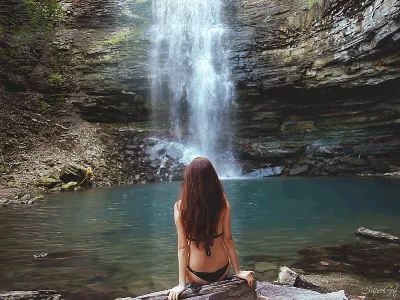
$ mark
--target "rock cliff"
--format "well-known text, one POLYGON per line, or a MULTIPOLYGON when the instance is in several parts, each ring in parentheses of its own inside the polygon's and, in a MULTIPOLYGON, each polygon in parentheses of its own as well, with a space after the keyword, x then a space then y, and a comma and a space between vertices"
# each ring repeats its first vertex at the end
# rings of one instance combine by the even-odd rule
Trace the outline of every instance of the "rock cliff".
POLYGON ((237 109, 235 123, 238 151, 242 158, 274 165, 291 165, 303 162, 310 166, 309 174, 328 174, 389 172, 389 165, 399 165, 399 127, 399 61, 400 1, 284 1, 250 0, 229 3, 227 7, 228 17, 232 25, 231 43, 234 74, 238 87, 237 109), (350 157, 367 159, 340 164, 338 157, 350 157))
MULTIPOLYGON (((259 168, 279 166, 285 168, 284 174, 331 175, 396 172, 400 165, 400 90, 398 86, 400 82, 400 0, 297 0, 293 1, 251 0, 224 0, 224 19, 229 28, 228 46, 233 77, 237 85, 237 97, 231 125, 236 133, 234 148, 246 172, 259 168), (287 171, 294 168, 301 171, 287 171)), ((170 136, 174 134, 150 128, 150 87, 149 74, 151 1, 121 0, 47 0, 39 2, 23 0, 5 0, 0 3, 0 79, 1 107, 0 131, 1 171, 4 181, 13 176, 21 162, 11 158, 20 153, 30 153, 38 141, 47 145, 56 134, 58 142, 67 140, 61 128, 73 125, 91 126, 106 136, 105 141, 115 141, 121 126, 141 132, 141 137, 148 135, 170 136), (109 124, 106 130, 97 123, 109 124), (55 122, 63 127, 54 127, 55 122)), ((93 166, 93 161, 101 159, 122 165, 126 157, 126 145, 114 143, 95 158, 78 156, 79 160, 93 166), (112 156, 121 161, 114 162, 112 156)), ((123 180, 126 171, 130 182, 139 174, 127 169, 117 177, 123 180)), ((140 176, 147 167, 140 167, 140 176)), ((74 148, 74 144, 61 147, 74 148)), ((114 175, 107 175, 108 182, 114 175)))

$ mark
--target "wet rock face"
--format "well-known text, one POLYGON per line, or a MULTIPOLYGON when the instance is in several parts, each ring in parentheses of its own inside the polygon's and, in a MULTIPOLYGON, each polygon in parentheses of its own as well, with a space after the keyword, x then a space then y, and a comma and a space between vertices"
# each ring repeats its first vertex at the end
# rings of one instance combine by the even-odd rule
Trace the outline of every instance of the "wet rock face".
POLYGON ((398 53, 400 24, 398 22, 400 8, 397 0, 369 0, 361 2, 356 0, 322 0, 310 1, 300 0, 292 1, 245 0, 227 3, 228 18, 232 24, 233 20, 231 39, 232 59, 236 80, 242 88, 247 89, 256 87, 266 89, 288 86, 294 86, 302 88, 336 86, 362 86, 379 83, 399 77, 398 53))
POLYGON ((257 95, 239 96, 235 123, 236 129, 236 150, 242 160, 250 161, 258 167, 284 166, 290 169, 303 165, 310 165, 305 175, 333 175, 363 173, 384 173, 396 171, 399 165, 400 158, 398 154, 400 149, 399 129, 400 124, 399 105, 400 93, 397 80, 375 86, 352 88, 333 88, 302 90, 288 88, 261 92, 257 95))
POLYGON ((305 175, 371 173, 383 173, 391 171, 385 164, 398 166, 399 158, 397 154, 400 143, 398 134, 399 126, 399 54, 400 8, 397 0, 376 1, 323 1, 292 1, 245 0, 233 2, 228 0, 226 7, 227 17, 231 25, 230 46, 233 51, 231 59, 234 77, 238 85, 237 108, 235 112, 236 146, 240 157, 254 164, 254 168, 286 165, 289 169, 298 167, 304 159, 313 161, 305 175), (331 161, 325 168, 322 161, 345 156, 367 159, 371 156, 380 162, 359 166, 331 161))
POLYGON ((151 6, 150 2, 132 0, 122 2, 114 0, 104 0, 76 1, 66 0, 62 2, 68 14, 66 25, 58 28, 53 46, 56 51, 63 51, 70 60, 66 63, 66 77, 70 78, 68 87, 71 101, 80 112, 83 118, 91 122, 114 123, 124 123, 146 121, 149 117, 149 108, 148 101, 149 89, 148 75, 149 71, 148 56, 149 52, 148 27, 151 6))

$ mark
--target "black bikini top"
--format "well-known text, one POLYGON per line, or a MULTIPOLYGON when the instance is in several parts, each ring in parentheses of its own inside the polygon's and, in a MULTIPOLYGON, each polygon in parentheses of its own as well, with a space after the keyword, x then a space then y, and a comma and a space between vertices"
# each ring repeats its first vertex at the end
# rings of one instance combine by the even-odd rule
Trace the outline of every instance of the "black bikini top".
MULTIPOLYGON (((215 239, 220 237, 224 234, 223 233, 222 231, 221 233, 213 237, 213 240, 209 243, 211 244, 206 245, 206 254, 207 256, 211 256, 211 252, 210 247, 211 246, 213 245, 213 241, 215 239)), ((190 238, 187 240, 191 241, 195 241, 195 239, 190 239, 190 238)))

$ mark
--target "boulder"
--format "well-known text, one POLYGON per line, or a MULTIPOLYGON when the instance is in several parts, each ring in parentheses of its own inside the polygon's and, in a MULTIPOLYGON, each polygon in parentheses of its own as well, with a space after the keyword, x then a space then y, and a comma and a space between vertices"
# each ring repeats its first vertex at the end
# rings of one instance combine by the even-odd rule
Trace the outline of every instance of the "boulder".
POLYGON ((169 149, 167 150, 166 155, 173 160, 176 161, 182 158, 184 154, 183 155, 183 150, 177 144, 173 143, 169 149))
POLYGON ((41 290, 37 291, 16 291, 4 292, 0 292, 0 299, 5 300, 33 300, 31 299, 40 300, 63 300, 62 296, 57 292, 56 291, 48 290, 41 290))
POLYGON ((75 182, 80 182, 84 180, 86 176, 86 169, 84 166, 77 164, 73 163, 70 163, 63 167, 63 168, 60 173, 59 177, 64 183, 75 182))
POLYGON ((278 283, 283 285, 287 285, 294 286, 295 283, 297 278, 299 275, 288 267, 281 267, 280 272, 278 276, 278 283))
MULTIPOLYGON (((188 299, 192 298, 198 300, 223 300, 227 299, 234 300, 256 300, 257 296, 255 290, 247 285, 247 283, 235 277, 234 279, 213 283, 206 285, 202 286, 200 290, 195 292, 187 288, 181 295, 178 299, 188 299)), ((119 298, 116 300, 163 300, 167 299, 168 290, 158 292, 134 298, 126 297, 128 298, 119 298)))
POLYGON ((307 165, 303 165, 299 166, 290 170, 290 176, 292 176, 299 175, 304 173, 308 170, 309 166, 307 165))
POLYGON ((385 233, 377 231, 375 231, 362 227, 360 227, 356 232, 356 234, 367 238, 370 238, 382 240, 394 243, 400 243, 400 239, 398 237, 385 233))
POLYGON ((159 156, 165 154, 167 148, 167 144, 164 142, 160 141, 153 147, 152 152, 153 153, 159 155, 159 156))

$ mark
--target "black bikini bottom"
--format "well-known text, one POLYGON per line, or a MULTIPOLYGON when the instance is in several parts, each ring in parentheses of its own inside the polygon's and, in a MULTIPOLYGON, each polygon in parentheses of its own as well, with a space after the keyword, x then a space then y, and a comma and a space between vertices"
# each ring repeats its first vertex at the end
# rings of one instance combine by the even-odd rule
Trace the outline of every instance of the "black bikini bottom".
POLYGON ((205 281, 209 282, 213 282, 217 281, 224 275, 230 264, 229 261, 225 266, 218 270, 214 272, 198 272, 194 271, 189 267, 186 268, 193 274, 199 278, 205 281))

